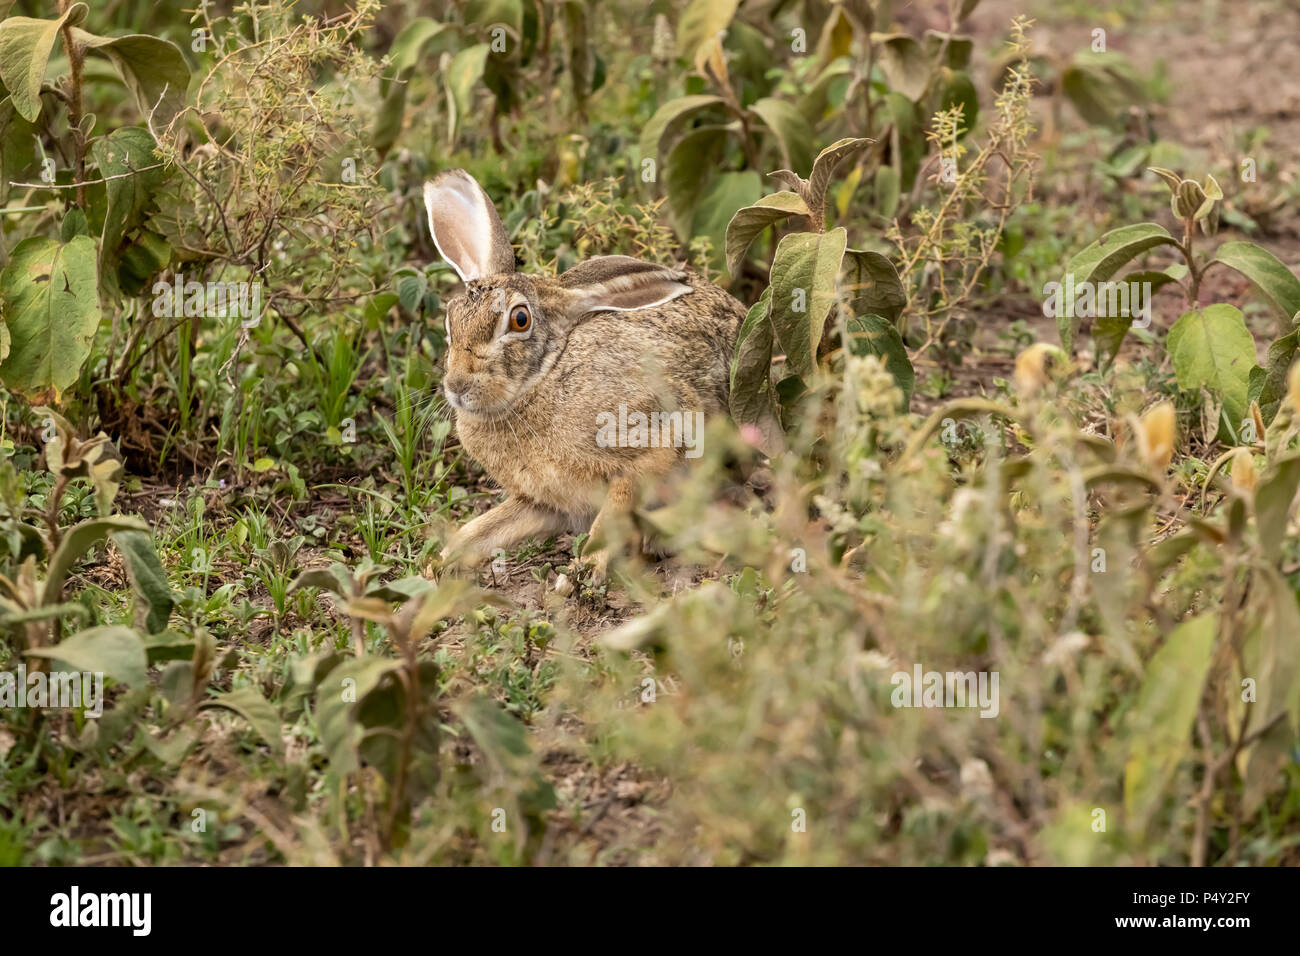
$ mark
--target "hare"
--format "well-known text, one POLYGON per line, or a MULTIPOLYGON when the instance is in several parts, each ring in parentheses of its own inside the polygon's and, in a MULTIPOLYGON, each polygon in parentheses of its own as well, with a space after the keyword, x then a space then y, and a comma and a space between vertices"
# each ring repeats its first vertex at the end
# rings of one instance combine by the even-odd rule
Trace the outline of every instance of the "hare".
MULTIPOLYGON (((455 413, 457 435, 464 448, 508 494, 507 500, 465 524, 442 552, 444 561, 472 566, 525 539, 585 530, 598 545, 617 523, 629 527, 639 480, 670 473, 683 458, 697 455, 703 417, 727 413, 730 361, 745 308, 727 293, 689 272, 619 255, 592 258, 557 276, 519 274, 505 228, 487 194, 467 172, 452 169, 423 186, 431 234, 440 255, 457 271, 466 288, 446 304, 447 361, 442 390, 455 413)), ((605 580, 611 547, 605 546, 586 559, 596 582, 605 580)))

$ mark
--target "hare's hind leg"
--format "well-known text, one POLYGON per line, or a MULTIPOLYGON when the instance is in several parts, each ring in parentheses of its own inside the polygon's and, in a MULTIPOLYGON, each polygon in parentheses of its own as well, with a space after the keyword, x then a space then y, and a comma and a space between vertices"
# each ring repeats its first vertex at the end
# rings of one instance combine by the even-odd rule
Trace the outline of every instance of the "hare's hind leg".
POLYGON ((504 549, 532 537, 547 536, 569 528, 568 516, 518 497, 512 497, 464 525, 442 552, 442 559, 446 562, 472 567, 482 564, 499 549, 504 549))

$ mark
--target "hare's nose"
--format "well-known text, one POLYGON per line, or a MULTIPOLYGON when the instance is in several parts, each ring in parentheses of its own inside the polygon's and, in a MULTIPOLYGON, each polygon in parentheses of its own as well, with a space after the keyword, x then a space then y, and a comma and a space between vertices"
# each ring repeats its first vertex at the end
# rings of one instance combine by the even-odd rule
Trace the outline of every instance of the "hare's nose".
POLYGON ((454 394, 460 394, 464 392, 468 389, 470 384, 469 377, 463 373, 455 372, 450 372, 444 377, 443 386, 445 390, 454 394))

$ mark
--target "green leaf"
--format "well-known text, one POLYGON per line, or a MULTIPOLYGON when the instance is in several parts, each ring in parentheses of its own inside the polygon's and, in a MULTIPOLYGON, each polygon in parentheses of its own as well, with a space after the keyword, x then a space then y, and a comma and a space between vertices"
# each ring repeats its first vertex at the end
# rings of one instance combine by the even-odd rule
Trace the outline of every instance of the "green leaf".
POLYGON ((1255 359, 1255 345, 1241 312, 1232 305, 1218 304, 1185 313, 1169 331, 1167 346, 1180 389, 1195 390, 1205 386, 1222 401, 1233 430, 1238 429, 1248 410, 1248 381, 1255 359))
POLYGON ((1141 80, 1129 62, 1119 53, 1110 50, 1104 53, 1084 50, 1078 52, 1061 76, 1062 91, 1084 120, 1092 124, 1120 128, 1128 115, 1128 107, 1145 103, 1146 99, 1141 80))
POLYGON ((1297 489, 1300 485, 1300 454, 1293 454, 1277 460, 1258 485, 1254 498, 1254 504, 1257 528, 1261 550, 1269 561, 1275 562, 1280 559, 1282 544, 1285 539, 1291 508, 1297 489))
POLYGON ((1180 761, 1190 750, 1192 728, 1213 649, 1215 630, 1215 614, 1208 613, 1181 623, 1167 638, 1147 666, 1144 682, 1131 715, 1127 738, 1131 743, 1125 769, 1124 794, 1126 812, 1135 823, 1143 824, 1168 791, 1168 784, 1180 761))
POLYGON ((345 662, 332 670, 318 685, 316 697, 316 717, 320 738, 330 762, 331 769, 341 776, 359 767, 358 750, 365 728, 356 719, 357 710, 367 697, 402 666, 400 661, 384 658, 365 657, 345 662))
POLYGON ((416 67, 420 64, 425 47, 437 36, 447 28, 447 24, 439 23, 428 17, 417 17, 405 25, 395 37, 389 50, 389 58, 395 75, 401 74, 416 67))
POLYGON ((692 0, 681 16, 677 33, 677 47, 679 55, 693 62, 700 44, 713 39, 717 33, 727 28, 736 12, 740 0, 692 0))
POLYGON ((50 560, 41 603, 53 603, 57 600, 67 575, 78 560, 108 534, 123 531, 138 531, 148 533, 149 527, 141 518, 130 516, 112 516, 87 519, 66 530, 50 560))
POLYGON ((132 94, 141 113, 152 118, 152 127, 157 130, 164 130, 185 106, 190 77, 189 69, 179 48, 169 41, 147 34, 135 34, 118 37, 102 37, 74 28, 72 34, 75 42, 108 58, 121 76, 126 87, 132 94))
POLYGON ((754 239, 765 229, 790 217, 809 215, 808 207, 798 195, 789 191, 780 191, 761 198, 753 205, 739 209, 728 224, 725 239, 726 270, 732 275, 737 275, 747 252, 754 239))
MULTIPOLYGON (((1075 287, 1085 282, 1097 283, 1110 279, 1118 270, 1141 254, 1160 245, 1177 245, 1176 240, 1161 226, 1152 222, 1122 227, 1109 232, 1074 256, 1066 265, 1065 277, 1073 276, 1075 287)), ((1061 309, 1056 318, 1063 348, 1068 352, 1072 351, 1074 338, 1078 331, 1079 318, 1069 313, 1074 311, 1061 309)))
POLYGON ((816 217, 818 209, 822 211, 813 225, 817 228, 823 228, 827 193, 832 176, 844 160, 865 148, 873 142, 867 138, 845 138, 837 141, 821 151, 813 161, 807 187, 807 198, 816 217))
POLYGON ((45 658, 67 665, 65 669, 104 674, 120 682, 134 686, 143 685, 146 680, 147 660, 144 646, 139 636, 133 629, 121 626, 102 626, 81 631, 54 646, 25 651, 28 656, 45 658))
POLYGON ((882 359, 886 369, 894 378, 903 394, 903 410, 909 407, 914 387, 915 373, 902 338, 896 327, 888 320, 878 315, 869 314, 850 318, 847 323, 849 351, 858 356, 875 355, 882 359))
POLYGON ((223 693, 219 693, 199 705, 198 709, 225 709, 243 717, 277 756, 282 753, 281 722, 279 714, 275 707, 253 688, 246 687, 223 693))
POLYGON ((0 80, 9 91, 16 111, 30 123, 34 123, 41 112, 39 94, 52 49, 65 22, 76 23, 85 17, 88 9, 84 3, 75 3, 59 19, 51 20, 36 19, 22 16, 9 17, 0 22, 0 80))
POLYGON ((754 102, 750 109, 761 118, 766 127, 775 135, 786 165, 797 173, 808 169, 812 161, 811 150, 813 132, 807 121, 794 104, 767 96, 754 102))
POLYGON ((113 532, 111 536, 125 558, 128 574, 138 599, 136 607, 136 627, 143 626, 147 634, 157 634, 165 629, 174 603, 174 596, 155 549, 151 535, 144 531, 129 530, 113 532))
POLYGON ((958 104, 962 105, 962 116, 961 133, 959 138, 963 138, 974 129, 979 113, 979 98, 971 76, 963 70, 955 70, 944 68, 942 91, 939 108, 945 111, 958 104))
POLYGON ((844 267, 840 282, 840 288, 851 311, 856 314, 873 314, 881 316, 896 324, 906 303, 906 293, 895 266, 887 257, 879 253, 861 250, 847 249, 844 258, 844 267))
POLYGON ((782 237, 772 267, 772 289, 771 314, 774 331, 793 373, 806 380, 816 368, 816 354, 828 315, 836 300, 836 281, 844 258, 848 234, 842 226, 823 233, 796 233, 782 237))
POLYGON ((1300 613, 1295 594, 1282 576, 1273 568, 1260 568, 1257 573, 1262 580, 1261 595, 1267 601, 1265 617, 1243 646, 1244 676, 1256 677, 1259 700, 1243 705, 1256 710, 1249 727, 1253 729, 1265 726, 1281 714, 1288 714, 1238 756, 1238 768, 1243 767, 1242 819, 1250 819, 1270 795, 1285 787, 1283 774, 1293 759, 1292 754, 1300 724, 1300 657, 1295 652, 1296 635, 1300 633, 1300 613))
POLYGON ((470 114, 474 87, 481 80, 490 48, 488 44, 479 44, 460 51, 451 60, 444 72, 444 82, 448 99, 449 124, 448 143, 454 146, 460 118, 470 114))
POLYGON ((6 201, 10 191, 10 182, 20 179, 22 174, 34 165, 36 158, 36 138, 37 126, 23 118, 17 111, 10 96, 2 96, 0 100, 0 205, 6 201))
POLYGON ((1254 243, 1235 241, 1223 244, 1216 253, 1215 260, 1235 269, 1256 285, 1274 307, 1281 311, 1284 317, 1289 320, 1300 311, 1300 281, 1276 256, 1254 243))
POLYGON ((734 421, 739 425, 754 425, 758 427, 766 443, 775 439, 780 430, 779 419, 774 405, 770 374, 773 342, 773 334, 769 315, 771 292, 770 286, 748 311, 739 333, 732 362, 730 378, 729 410, 734 421))
POLYGON ((1300 341, 1300 332, 1294 331, 1272 342, 1268 351, 1266 368, 1257 367, 1252 368, 1249 381, 1248 402, 1258 402, 1266 426, 1271 424, 1276 415, 1278 408, 1288 391, 1287 377, 1300 341))
POLYGON ((659 108, 647 123, 642 132, 640 139, 640 151, 642 160, 648 158, 658 162, 665 149, 665 141, 683 127, 687 120, 696 113, 711 107, 722 105, 724 101, 720 97, 712 95, 693 95, 681 97, 670 101, 659 108))
POLYGON ((703 126, 690 131, 673 146, 668 155, 663 169, 664 189, 669 201, 675 230, 683 242, 688 242, 695 233, 694 224, 700 199, 714 181, 705 171, 716 167, 728 134, 723 126, 703 126))
POLYGON ((116 261, 118 248, 127 232, 141 222, 165 176, 163 168, 146 168, 160 165, 154 153, 154 139, 143 127, 125 127, 95 141, 91 148, 91 156, 99 167, 101 177, 106 179, 107 206, 100 246, 100 278, 103 283, 107 268, 116 261))
POLYGON ((75 383, 88 356, 101 318, 94 241, 81 235, 65 245, 38 236, 19 243, 0 275, 0 310, 11 337, 10 352, 0 366, 0 381, 35 404, 53 400, 75 383))
POLYGON ((900 197, 899 176, 898 171, 894 166, 882 165, 875 170, 873 188, 874 196, 873 200, 876 211, 887 219, 892 219, 898 208, 900 197))
POLYGON ((691 231, 691 236, 707 236, 711 240, 713 253, 711 259, 719 267, 723 266, 726 231, 728 224, 738 209, 757 202, 762 194, 762 185, 757 171, 746 170, 737 172, 725 172, 717 175, 695 205, 691 231))
POLYGON ((875 34, 871 35, 872 42, 879 45, 880 65, 891 90, 900 93, 912 102, 920 101, 928 83, 933 62, 926 55, 920 43, 907 34, 875 34))

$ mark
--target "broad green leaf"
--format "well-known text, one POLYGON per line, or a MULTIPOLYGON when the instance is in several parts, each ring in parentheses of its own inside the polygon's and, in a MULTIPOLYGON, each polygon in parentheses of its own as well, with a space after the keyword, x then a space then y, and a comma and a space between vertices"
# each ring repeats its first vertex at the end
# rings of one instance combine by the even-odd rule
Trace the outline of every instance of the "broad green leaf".
POLYGON ((727 226, 738 209, 757 202, 761 198, 762 186, 758 173, 750 170, 735 172, 724 172, 715 177, 696 203, 692 220, 691 236, 708 236, 712 244, 712 260, 719 268, 724 265, 724 251, 727 226))
POLYGON ((448 98, 449 126, 448 143, 454 146, 460 118, 469 115, 471 109, 474 87, 481 80, 490 48, 488 44, 479 44, 460 51, 452 57, 444 72, 444 82, 448 98))
POLYGON ((1182 623, 1169 634, 1160 650, 1150 660, 1138 699, 1131 714, 1127 738, 1131 743, 1125 769, 1124 790, 1125 807, 1131 821, 1142 825, 1167 792, 1169 782, 1181 760, 1191 750, 1191 732, 1211 658, 1215 634, 1215 613, 1207 613, 1182 623))
POLYGON ((65 22, 73 24, 83 21, 89 9, 85 3, 75 3, 58 19, 48 20, 19 16, 9 17, 0 22, 0 79, 10 94, 15 108, 19 114, 30 123, 34 123, 40 112, 40 89, 53 47, 65 22))
POLYGON ((1296 655, 1295 644, 1300 631, 1300 612, 1294 592, 1278 572, 1269 567, 1258 570, 1262 600, 1267 600, 1267 610, 1258 628, 1247 640, 1243 649, 1244 675, 1256 679, 1257 701, 1243 705, 1253 709, 1249 729, 1261 728, 1282 714, 1287 715, 1238 757, 1238 768, 1243 770, 1242 813, 1246 819, 1252 817, 1267 798, 1285 786, 1283 774, 1290 763, 1300 727, 1300 655, 1296 655))
POLYGON ((746 254, 753 241, 763 230, 792 216, 809 216, 808 207, 798 195, 789 191, 780 191, 761 198, 753 205, 738 210, 727 226, 725 241, 726 266, 729 274, 737 275, 746 254))
POLYGON ((280 716, 275 707, 253 688, 245 687, 223 693, 219 693, 200 704, 198 709, 225 709, 243 717, 277 756, 282 753, 283 747, 280 716))
POLYGON ((10 96, 0 96, 0 206, 6 201, 10 190, 10 182, 22 179, 22 174, 34 166, 36 159, 36 138, 37 126, 23 118, 18 112, 10 96))
POLYGON ((920 100, 928 83, 933 63, 918 42, 908 34, 876 34, 871 36, 872 44, 877 44, 880 52, 880 65, 891 90, 901 94, 913 102, 920 100))
POLYGON ((1281 311, 1284 317, 1288 320, 1300 312, 1300 280, 1276 256, 1254 243, 1235 241, 1222 244, 1214 258, 1241 273, 1260 289, 1272 305, 1281 311))
POLYGON ((896 268, 886 256, 876 252, 848 249, 845 253, 843 270, 840 281, 840 288, 853 314, 872 314, 881 316, 893 323, 897 322, 906 304, 906 294, 896 268))
POLYGON ((49 562, 43 595, 42 603, 53 603, 57 600, 67 575, 82 556, 110 533, 129 531, 149 532, 149 527, 142 519, 132 516, 111 516, 84 520, 65 531, 49 562))
MULTIPOLYGON (((729 134, 723 126, 704 126, 689 131, 669 151, 663 170, 664 190, 668 198, 675 230, 682 242, 688 242, 695 233, 694 224, 700 199, 715 181, 709 171, 715 168, 729 134)), ((721 251, 723 247, 720 243, 717 249, 721 251)))
POLYGON ((1255 345, 1241 312, 1232 305, 1218 304, 1185 313, 1169 331, 1167 347, 1180 389, 1195 390, 1205 386, 1224 403, 1224 409, 1234 430, 1238 429, 1248 410, 1248 380, 1255 363, 1255 345))
POLYGON ((733 420, 739 425, 755 425, 767 442, 771 440, 779 429, 779 421, 773 400, 770 375, 773 340, 773 334, 769 314, 771 291, 770 286, 749 310, 739 332, 732 362, 730 380, 729 409, 733 420))
POLYGON ((185 106, 190 77, 189 69, 179 48, 169 41, 147 34, 136 34, 117 37, 100 37, 74 27, 72 34, 75 42, 107 57, 121 76, 126 87, 132 94, 141 113, 152 118, 152 124, 155 130, 164 130, 185 106))
POLYGON ((359 765, 357 751, 365 729, 356 719, 356 712, 369 695, 402 666, 400 661, 384 658, 366 657, 345 662, 332 670, 317 687, 316 702, 316 717, 320 738, 334 772, 343 775, 356 769, 359 765))
POLYGON ((67 669, 85 672, 102 673, 120 682, 134 686, 143 685, 146 680, 147 660, 144 646, 138 634, 130 628, 121 626, 102 626, 81 631, 53 646, 25 651, 28 656, 45 658, 67 665, 67 669))
POLYGON ((876 212, 887 219, 892 219, 896 212, 900 201, 899 174, 895 166, 882 165, 875 171, 873 186, 874 196, 873 200, 876 212))
POLYGON ((1300 453, 1287 456, 1278 460, 1260 482, 1255 492, 1254 503, 1257 528, 1261 551, 1269 561, 1275 562, 1280 559, 1282 545, 1286 535, 1291 508, 1297 489, 1300 485, 1300 453))
POLYGON ((165 629, 174 603, 174 596, 155 549, 151 535, 142 531, 127 530, 113 532, 111 538, 125 557, 128 574, 137 596, 136 615, 136 626, 144 628, 146 634, 157 634, 165 629))
POLYGON ((811 151, 813 132, 807 121, 793 103, 768 97, 758 100, 749 108, 762 119, 765 126, 775 135, 787 167, 800 173, 809 168, 812 160, 811 151))
POLYGON ((1076 285, 1086 281, 1099 282, 1110 278, 1127 263, 1143 253, 1160 245, 1176 245, 1176 241, 1163 226, 1153 223, 1143 223, 1123 227, 1110 231, 1070 259, 1066 266, 1065 273, 1073 275, 1076 285))
POLYGON ((191 636, 168 630, 145 636, 143 642, 149 664, 173 661, 191 661, 195 653, 196 643, 191 636))
POLYGON ((857 356, 874 355, 882 359, 886 369, 894 378, 903 394, 903 410, 909 408, 914 386, 915 373, 902 338, 896 327, 888 320, 878 315, 868 314, 849 318, 847 325, 849 350, 857 356))
POLYGON ((740 0, 690 0, 678 23, 677 42, 678 54, 694 63, 697 51, 702 44, 713 39, 719 32, 727 28, 736 12, 740 0))
POLYGON ((392 65, 394 76, 419 66, 425 46, 448 27, 446 23, 439 23, 428 17, 417 17, 406 24, 394 39, 388 54, 392 65))
POLYGON ((836 287, 847 244, 847 232, 842 226, 823 233, 796 233, 782 237, 772 267, 771 317, 776 338, 784 351, 792 372, 806 380, 817 366, 816 353, 822 337, 826 319, 836 300, 836 287))
POLYGON ((963 70, 956 70, 944 68, 942 72, 942 94, 938 108, 946 110, 958 104, 962 106, 962 118, 960 139, 964 137, 974 129, 979 113, 979 98, 971 76, 963 70))
POLYGON ((91 154, 106 182, 107 205, 100 245, 101 283, 105 278, 106 268, 116 261, 118 247, 126 233, 140 223, 165 175, 163 168, 150 168, 161 165, 154 153, 154 140, 147 130, 141 127, 123 127, 92 143, 91 154))
POLYGON ((974 40, 970 36, 947 33, 931 29, 926 31, 923 40, 925 54, 933 61, 937 61, 946 41, 946 53, 941 65, 952 70, 966 70, 969 66, 974 46, 974 40))
POLYGON ((649 158, 657 164, 666 146, 665 140, 674 135, 694 114, 711 107, 722 105, 724 101, 720 97, 712 95, 691 95, 672 100, 660 107, 646 124, 640 138, 640 151, 642 160, 649 158))
MULTIPOLYGON (((1074 256, 1066 265, 1063 285, 1072 276, 1076 287, 1085 282, 1097 283, 1108 280, 1126 264, 1145 252, 1160 245, 1176 245, 1176 241, 1162 226, 1152 223, 1143 223, 1112 230, 1074 256)), ((1066 352, 1071 352, 1080 319, 1071 313, 1075 310, 1061 309, 1056 318, 1062 345, 1066 352)))
POLYGON ((38 236, 19 243, 0 275, 0 312, 10 335, 10 351, 0 366, 0 379, 6 387, 25 396, 33 404, 55 399, 75 383, 88 356, 101 319, 94 240, 80 235, 65 245, 38 236))
POLYGON ((1252 367, 1249 380, 1248 402, 1258 402, 1266 426, 1271 424, 1281 402, 1287 394, 1287 377, 1300 342, 1300 332, 1294 331, 1272 342, 1269 348, 1266 367, 1252 367))
POLYGON ((1095 125, 1103 125, 1117 128, 1123 125, 1130 106, 1143 104, 1146 99, 1141 79, 1132 66, 1122 55, 1114 51, 1100 52, 1083 50, 1076 53, 1071 63, 1061 74, 1062 91, 1085 121, 1095 125))

